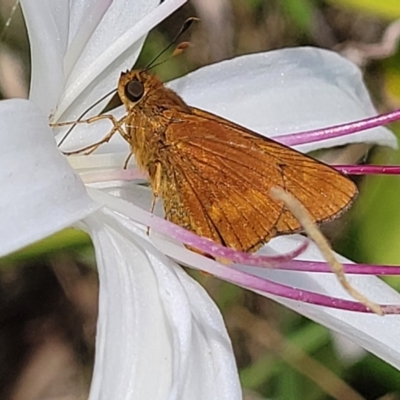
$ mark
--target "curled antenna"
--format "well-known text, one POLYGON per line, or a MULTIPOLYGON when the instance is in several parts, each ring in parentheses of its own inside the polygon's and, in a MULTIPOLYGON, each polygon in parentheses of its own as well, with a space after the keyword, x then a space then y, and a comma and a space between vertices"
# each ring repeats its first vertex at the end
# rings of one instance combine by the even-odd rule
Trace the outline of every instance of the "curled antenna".
POLYGON ((169 45, 165 47, 162 51, 151 60, 143 70, 144 71, 146 71, 156 66, 154 63, 168 50, 174 45, 181 35, 189 29, 193 22, 198 21, 199 21, 199 19, 195 17, 189 17, 184 23, 179 31, 169 44, 169 45))
POLYGON ((156 63, 145 69, 142 71, 149 71, 149 70, 159 66, 160 65, 169 60, 170 60, 170 58, 174 57, 180 54, 184 51, 190 46, 190 42, 182 42, 176 47, 171 56, 157 63, 156 63))

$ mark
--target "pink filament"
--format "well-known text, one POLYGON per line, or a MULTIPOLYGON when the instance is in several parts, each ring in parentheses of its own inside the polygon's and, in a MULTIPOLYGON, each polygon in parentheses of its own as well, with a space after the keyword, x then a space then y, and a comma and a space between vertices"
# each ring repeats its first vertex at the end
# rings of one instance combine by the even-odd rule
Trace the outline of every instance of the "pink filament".
POLYGON ((320 129, 290 134, 280 136, 279 141, 284 144, 290 146, 298 145, 307 143, 320 141, 338 137, 362 131, 391 123, 400 120, 400 110, 396 110, 389 113, 376 116, 353 122, 320 129))

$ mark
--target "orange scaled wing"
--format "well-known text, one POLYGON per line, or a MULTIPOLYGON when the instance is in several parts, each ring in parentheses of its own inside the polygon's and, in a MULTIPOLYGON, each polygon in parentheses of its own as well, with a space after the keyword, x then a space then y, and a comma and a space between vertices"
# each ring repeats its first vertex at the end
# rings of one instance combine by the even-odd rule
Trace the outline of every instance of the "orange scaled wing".
POLYGON ((169 196, 163 196, 166 215, 167 219, 192 231, 229 247, 244 251, 254 251, 276 235, 296 232, 302 229, 299 222, 281 202, 272 199, 269 194, 270 188, 274 186, 280 186, 299 200, 306 208, 316 223, 332 220, 346 210, 358 192, 353 182, 332 168, 305 155, 212 114, 193 108, 191 114, 174 110, 170 117, 171 122, 165 133, 167 146, 161 152, 162 175, 161 180, 161 192, 168 191, 169 196), (185 131, 179 124, 180 119, 185 121, 185 131))

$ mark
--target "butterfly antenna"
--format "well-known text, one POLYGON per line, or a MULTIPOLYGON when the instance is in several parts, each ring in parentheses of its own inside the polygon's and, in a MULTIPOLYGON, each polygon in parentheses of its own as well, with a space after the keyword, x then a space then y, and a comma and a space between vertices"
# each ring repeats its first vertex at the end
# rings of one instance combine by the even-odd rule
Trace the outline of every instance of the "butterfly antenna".
POLYGON ((193 22, 198 21, 199 19, 195 17, 189 17, 184 23, 179 31, 173 39, 169 44, 169 45, 164 48, 159 54, 150 61, 144 69, 145 72, 151 68, 155 67, 154 63, 168 50, 174 45, 181 35, 189 29, 193 22))
POLYGON ((176 47, 171 56, 159 62, 154 64, 147 68, 142 71, 145 71, 146 72, 153 68, 157 67, 162 64, 174 57, 180 54, 187 48, 190 46, 190 42, 182 42, 176 47))
MULTIPOLYGON (((114 89, 102 97, 97 101, 93 104, 81 114, 77 120, 77 122, 81 121, 84 116, 101 102, 114 93, 117 92, 117 89, 114 89)), ((70 134, 75 127, 76 125, 76 123, 74 123, 62 138, 58 144, 58 147, 60 147, 64 142, 70 134)))
MULTIPOLYGON (((186 20, 177 34, 169 44, 168 46, 163 49, 160 53, 150 61, 144 70, 144 72, 162 63, 167 60, 159 62, 161 63, 154 64, 164 53, 174 45, 181 35, 189 29, 193 22, 200 20, 194 17, 191 17, 186 20)), ((118 90, 115 89, 105 95, 86 110, 85 112, 81 114, 77 120, 77 122, 81 121, 85 115, 102 101, 112 94, 118 90)), ((173 53, 173 57, 174 56, 180 53, 189 46, 190 43, 184 42, 177 46, 177 47, 173 53)), ((60 147, 65 141, 76 125, 75 122, 62 138, 58 144, 60 147)))
POLYGON ((2 41, 10 25, 16 11, 19 5, 19 0, 16 0, 11 10, 8 18, 5 24, 3 29, 0 34, 0 42, 2 41))

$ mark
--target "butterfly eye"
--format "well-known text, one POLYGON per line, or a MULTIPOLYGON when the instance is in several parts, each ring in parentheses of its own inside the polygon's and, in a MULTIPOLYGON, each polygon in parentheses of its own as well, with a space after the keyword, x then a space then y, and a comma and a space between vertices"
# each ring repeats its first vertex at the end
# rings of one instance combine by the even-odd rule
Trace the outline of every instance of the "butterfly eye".
POLYGON ((135 102, 139 101, 142 97, 144 92, 144 88, 143 83, 140 82, 136 80, 132 80, 126 85, 125 90, 125 94, 130 101, 135 102))

